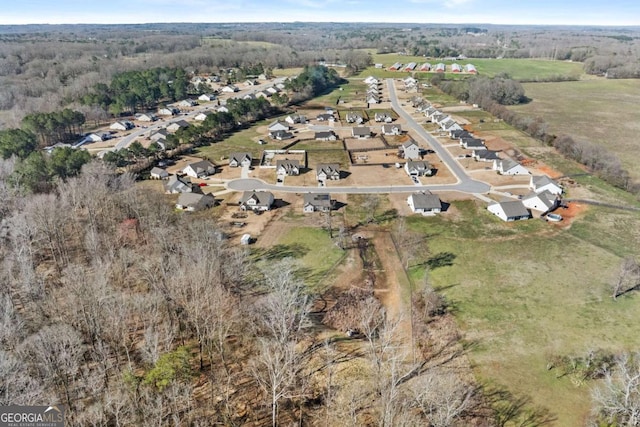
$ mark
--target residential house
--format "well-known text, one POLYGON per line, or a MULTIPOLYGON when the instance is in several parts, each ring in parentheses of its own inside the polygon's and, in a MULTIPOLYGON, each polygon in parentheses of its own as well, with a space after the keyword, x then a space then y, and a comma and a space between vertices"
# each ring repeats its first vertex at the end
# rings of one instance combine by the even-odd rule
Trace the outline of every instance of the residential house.
POLYGON ((216 170, 216 166, 207 160, 202 160, 197 162, 191 163, 184 167, 183 172, 187 175, 193 178, 206 178, 207 176, 215 174, 216 170))
POLYGON ((199 121, 205 121, 207 118, 209 116, 215 112, 211 111, 205 111, 197 114, 194 118, 194 120, 199 121))
POLYGON ((230 93, 238 92, 239 90, 239 88, 234 85, 230 84, 232 85, 229 85, 222 87, 221 91, 223 92, 230 93))
POLYGON ((286 85, 284 83, 280 82, 281 83, 277 83, 273 86, 276 87, 277 89, 284 90, 286 89, 286 85))
POLYGON ((382 112, 380 113, 376 112, 374 115, 374 120, 377 122, 382 122, 389 123, 393 122, 393 118, 390 113, 386 112, 382 112))
POLYGON ((99 142, 103 141, 103 137, 101 135, 94 133, 90 133, 86 135, 85 136, 82 141, 85 142, 91 143, 92 142, 99 142))
POLYGON ((278 130, 276 131, 270 132, 269 136, 273 139, 279 140, 280 141, 289 139, 293 138, 293 134, 290 132, 282 130, 278 130))
POLYGON ((236 152, 231 154, 229 157, 229 167, 247 167, 251 166, 252 162, 252 157, 251 153, 245 152, 236 152))
POLYGON ((118 121, 110 125, 110 129, 115 130, 124 131, 129 130, 134 128, 135 126, 132 122, 128 121, 118 121))
POLYGON ((207 93, 200 95, 198 98, 199 101, 203 101, 208 102, 216 100, 217 98, 216 94, 210 93, 207 93))
POLYGON ((229 110, 225 105, 222 105, 215 107, 215 109, 216 112, 224 113, 228 113, 229 111, 229 110))
POLYGON ((178 106, 181 107, 187 108, 197 106, 198 104, 198 102, 192 99, 188 98, 188 99, 183 100, 178 103, 178 106))
POLYGON ((268 131, 270 132, 281 131, 288 131, 290 128, 289 124, 285 122, 277 120, 269 125, 268 127, 268 131))
POLYGON ((563 190, 561 186, 556 182, 544 174, 540 176, 532 176, 530 182, 530 188, 537 193, 540 193, 547 190, 553 194, 558 195, 562 194, 563 190))
POLYGON ((271 95, 274 95, 280 92, 282 90, 276 87, 272 86, 273 87, 269 87, 264 91, 271 95))
POLYGON ((380 97, 379 99, 378 95, 372 94, 368 94, 366 98, 366 103, 369 104, 376 104, 380 103, 380 97))
POLYGON ((527 208, 535 210, 540 211, 543 215, 554 210, 559 206, 560 202, 559 196, 552 194, 549 190, 545 190, 537 194, 535 191, 534 191, 522 198, 522 202, 527 208))
POLYGON ((439 197, 427 190, 427 191, 412 194, 407 198, 407 202, 413 213, 420 213, 424 215, 433 215, 442 211, 442 203, 439 197))
POLYGON ((400 153, 401 157, 407 160, 413 160, 420 159, 420 148, 416 142, 412 140, 406 142, 400 146, 400 153))
POLYGON ((496 202, 489 205, 487 208, 490 212, 497 216, 504 221, 512 222, 512 221, 529 219, 531 216, 528 210, 520 200, 496 202))
POLYGON ((352 130, 352 136, 360 139, 369 138, 371 135, 371 131, 369 127, 365 126, 361 126, 357 127, 353 127, 352 130))
POLYGON ((180 177, 176 175, 170 175, 167 182, 164 184, 165 192, 170 194, 181 193, 201 193, 202 191, 200 187, 192 183, 189 177, 180 177))
POLYGON ((299 175, 300 171, 300 164, 298 160, 290 160, 287 159, 283 160, 277 160, 276 165, 276 171, 277 175, 285 175, 292 176, 299 175))
POLYGON ((497 171, 500 175, 527 175, 531 173, 523 166, 517 162, 509 158, 494 160, 493 165, 493 170, 497 171))
POLYGON ((254 98, 268 98, 272 96, 272 93, 269 92, 265 90, 261 90, 263 91, 258 91, 252 94, 249 94, 252 96, 252 100, 254 98))
POLYGON ((477 161, 484 162, 493 162, 494 160, 498 160, 500 159, 496 151, 489 150, 485 149, 480 149, 478 150, 473 150, 472 157, 473 158, 477 161))
POLYGON ((242 196, 240 200, 240 206, 242 210, 262 211, 266 211, 270 210, 274 202, 274 197, 271 192, 263 191, 245 191, 242 196))
POLYGON ((215 200, 214 196, 210 194, 194 193, 181 193, 178 198, 176 204, 176 208, 187 211, 197 211, 209 208, 215 205, 215 200))
POLYGON ((174 133, 181 129, 183 129, 189 127, 189 123, 184 120, 180 120, 173 122, 166 127, 167 131, 174 133))
POLYGON ((168 133, 166 129, 158 129, 157 131, 153 132, 149 135, 149 139, 152 141, 157 142, 165 142, 167 138, 168 133))
POLYGON ((378 79, 372 76, 368 76, 368 77, 364 79, 364 83, 368 84, 369 85, 373 84, 377 85, 381 82, 378 79))
POLYGON ((406 172, 409 176, 430 176, 434 173, 431 165, 428 161, 409 160, 405 163, 404 168, 406 172))
POLYGON ((319 132, 316 132, 314 136, 315 141, 316 140, 325 141, 333 141, 337 140, 337 138, 336 134, 332 131, 323 131, 319 132))
POLYGON ((471 137, 473 136, 467 131, 463 129, 455 129, 451 131, 450 130, 449 135, 451 139, 459 139, 471 137))
POLYGON ((347 112, 345 116, 346 123, 350 123, 361 124, 364 122, 364 118, 360 114, 352 112, 347 112))
POLYGON ((340 180, 340 168, 338 163, 321 163, 316 166, 316 172, 317 180, 323 182, 327 180, 340 180))
POLYGON ((331 121, 331 122, 335 121, 335 118, 333 114, 325 113, 321 114, 320 114, 315 118, 319 121, 331 121))
POLYGON ((400 124, 385 124, 381 126, 381 130, 384 135, 401 135, 402 133, 402 128, 400 124))
POLYGON ((290 115, 285 118, 285 122, 286 122, 292 125, 295 124, 303 124, 307 123, 307 121, 306 116, 298 114, 292 114, 294 115, 290 115))
POLYGON ((259 84, 259 82, 257 80, 253 79, 249 79, 245 81, 245 85, 250 86, 254 86, 259 84))
POLYGON ((165 169, 158 167, 153 167, 150 172, 150 177, 153 179, 167 179, 169 178, 169 174, 165 169))
POLYGON ((306 193, 303 197, 303 213, 322 212, 330 212, 333 208, 335 201, 331 199, 330 194, 326 193, 306 193))
POLYGON ((483 140, 471 137, 461 137, 460 140, 460 146, 466 149, 478 150, 482 150, 486 149, 486 145, 485 147, 483 140))
POLYGON ((405 86, 413 86, 417 84, 417 80, 415 78, 411 77, 408 77, 402 80, 405 86))
POLYGON ((157 121, 157 117, 154 114, 150 113, 142 113, 135 116, 138 121, 147 122, 157 121))
POLYGON ((164 107, 159 109, 158 108, 157 115, 162 116, 173 116, 179 113, 179 110, 175 108, 164 107))
POLYGON ((442 130, 446 132, 450 132, 453 130, 462 130, 462 128, 454 119, 450 118, 446 120, 439 123, 442 130))

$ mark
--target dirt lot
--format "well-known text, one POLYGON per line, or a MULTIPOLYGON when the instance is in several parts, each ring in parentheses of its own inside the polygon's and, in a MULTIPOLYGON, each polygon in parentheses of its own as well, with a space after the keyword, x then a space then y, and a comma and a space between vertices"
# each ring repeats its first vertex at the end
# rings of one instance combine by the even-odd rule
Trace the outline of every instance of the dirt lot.
POLYGON ((377 137, 362 139, 353 138, 349 138, 345 139, 345 144, 348 150, 360 150, 376 148, 382 148, 386 146, 381 139, 377 137))

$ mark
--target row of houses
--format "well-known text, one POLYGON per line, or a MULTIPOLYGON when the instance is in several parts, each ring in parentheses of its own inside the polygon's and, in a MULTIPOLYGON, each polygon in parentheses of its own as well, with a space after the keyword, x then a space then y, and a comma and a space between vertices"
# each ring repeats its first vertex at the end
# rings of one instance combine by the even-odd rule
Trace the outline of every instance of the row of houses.
MULTIPOLYGON (((447 71, 447 65, 441 62, 434 65, 427 62, 420 65, 414 62, 412 62, 405 64, 397 62, 387 69, 391 71, 399 71, 410 72, 414 71, 443 73, 447 71)), ((454 62, 453 64, 449 65, 449 71, 453 73, 459 73, 464 72, 472 74, 477 74, 477 68, 472 64, 467 64, 463 66, 454 62)))
POLYGON ((563 189, 557 182, 545 175, 531 177, 529 186, 532 191, 518 200, 507 200, 490 204, 486 209, 504 221, 512 221, 523 220, 531 218, 531 210, 538 211, 542 216, 552 211, 560 206, 563 189))

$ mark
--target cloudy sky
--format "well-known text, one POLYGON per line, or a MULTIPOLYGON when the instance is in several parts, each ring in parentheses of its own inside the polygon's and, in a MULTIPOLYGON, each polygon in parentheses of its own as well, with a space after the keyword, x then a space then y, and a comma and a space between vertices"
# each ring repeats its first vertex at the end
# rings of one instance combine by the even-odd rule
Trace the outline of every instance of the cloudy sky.
POLYGON ((303 21, 328 22, 448 23, 533 24, 558 25, 640 25, 640 0, 615 0, 611 1, 591 0, 508 0, 100 0, 0 0, 0 24, 58 23, 138 23, 161 22, 280 22, 303 21))

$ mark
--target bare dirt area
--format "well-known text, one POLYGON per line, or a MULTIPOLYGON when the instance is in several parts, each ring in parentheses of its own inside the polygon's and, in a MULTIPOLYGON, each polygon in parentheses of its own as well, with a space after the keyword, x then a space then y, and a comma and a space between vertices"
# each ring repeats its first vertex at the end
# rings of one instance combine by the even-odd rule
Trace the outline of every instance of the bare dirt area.
MULTIPOLYGON (((492 186, 500 187, 501 186, 510 186, 515 185, 520 186, 524 186, 528 187, 530 180, 530 175, 501 175, 494 171, 482 171, 473 175, 473 178, 484 182, 492 186)), ((528 188, 524 190, 528 192, 528 188)))
MULTIPOLYGON (((350 168, 351 176, 349 177, 352 184, 358 186, 369 186, 376 182, 379 185, 409 185, 412 183, 410 178, 402 168, 398 169, 394 167, 384 167, 381 165, 372 165, 370 166, 355 166, 350 168), (384 180, 380 178, 384 176, 384 180)), ((347 185, 346 181, 344 184, 347 185)))
POLYGON ((384 142, 379 138, 374 137, 374 138, 359 139, 355 138, 346 138, 344 142, 347 149, 350 150, 363 150, 377 148, 384 148, 385 146, 384 142))
POLYGON ((399 162, 404 164, 404 160, 398 156, 398 149, 384 149, 386 150, 364 151, 352 151, 351 154, 352 160, 354 164, 362 165, 371 164, 377 165, 382 164, 393 164, 399 162))

